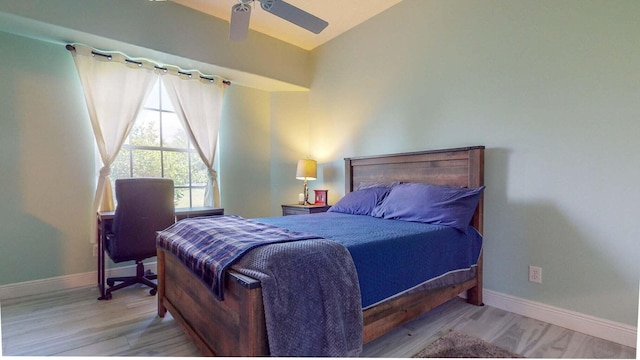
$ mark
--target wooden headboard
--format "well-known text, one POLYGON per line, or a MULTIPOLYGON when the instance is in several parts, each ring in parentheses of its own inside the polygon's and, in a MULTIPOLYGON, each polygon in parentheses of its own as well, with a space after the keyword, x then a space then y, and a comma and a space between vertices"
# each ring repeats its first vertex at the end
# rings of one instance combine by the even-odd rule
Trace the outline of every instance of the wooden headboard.
MULTIPOLYGON (((360 157, 345 158, 345 190, 348 194, 359 184, 363 182, 416 182, 458 187, 476 188, 484 185, 484 145, 464 148, 445 149, 417 152, 405 153, 360 157)), ((481 198, 471 223, 482 235, 483 232, 483 196, 481 198)))

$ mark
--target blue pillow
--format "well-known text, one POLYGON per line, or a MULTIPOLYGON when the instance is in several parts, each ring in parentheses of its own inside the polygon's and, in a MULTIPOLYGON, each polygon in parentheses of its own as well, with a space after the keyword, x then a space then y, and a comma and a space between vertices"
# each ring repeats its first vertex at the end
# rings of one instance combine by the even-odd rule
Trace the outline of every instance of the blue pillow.
POLYGON ((465 233, 469 225, 485 186, 475 189, 457 188, 418 183, 404 183, 393 187, 388 195, 379 206, 374 209, 371 216, 382 218, 451 226, 465 233))
POLYGON ((347 193, 345 196, 329 209, 328 212, 335 212, 358 215, 371 215, 373 209, 381 203, 389 192, 391 188, 373 187, 347 193))

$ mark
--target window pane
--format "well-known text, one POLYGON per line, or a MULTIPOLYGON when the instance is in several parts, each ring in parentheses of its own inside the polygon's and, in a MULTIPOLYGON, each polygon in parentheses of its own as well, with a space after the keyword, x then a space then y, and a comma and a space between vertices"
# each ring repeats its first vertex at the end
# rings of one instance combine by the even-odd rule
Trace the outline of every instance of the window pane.
POLYGON ((160 81, 156 81, 156 82, 152 90, 149 94, 146 100, 144 107, 153 109, 160 110, 160 97, 159 93, 160 87, 160 81))
POLYGON ((174 108, 164 86, 162 86, 161 89, 161 96, 162 110, 174 112, 174 108))
POLYGON ((161 164, 161 152, 154 150, 142 150, 134 149, 133 152, 133 177, 162 177, 161 164))
POLYGON ((199 207, 204 206, 204 202, 205 188, 198 188, 194 187, 193 189, 192 187, 192 201, 193 207, 199 207))
POLYGON ((174 186, 189 186, 189 172, 188 153, 184 152, 168 151, 163 152, 164 160, 164 176, 174 180, 174 186))
POLYGON ((131 176, 130 167, 130 157, 131 151, 128 149, 122 148, 119 153, 111 167, 111 173, 110 177, 113 179, 122 178, 127 178, 131 176))
POLYGON ((160 112, 149 110, 142 110, 135 123, 129 136, 131 145, 152 146, 160 146, 159 116, 160 112))
POLYGON ((206 186, 208 179, 208 172, 205 165, 202 161, 197 153, 190 152, 192 168, 191 166, 192 180, 192 186, 206 186))
POLYGON ((175 188, 175 207, 177 208, 190 207, 189 190, 188 188, 175 188))
POLYGON ((175 113, 162 113, 163 147, 186 149, 188 142, 188 138, 187 134, 175 113))

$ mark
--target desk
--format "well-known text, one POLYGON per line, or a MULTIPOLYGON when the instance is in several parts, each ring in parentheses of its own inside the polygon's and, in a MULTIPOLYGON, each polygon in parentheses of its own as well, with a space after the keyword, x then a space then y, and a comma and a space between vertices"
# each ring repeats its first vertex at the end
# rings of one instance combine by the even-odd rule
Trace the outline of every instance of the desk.
MULTIPOLYGON (((98 233, 97 240, 98 276, 97 283, 100 294, 99 300, 105 300, 106 281, 105 268, 105 249, 104 244, 107 230, 111 229, 115 213, 115 211, 97 212, 97 229, 98 233)), ((188 218, 204 216, 211 216, 224 215, 224 208, 202 207, 195 207, 193 208, 179 208, 175 210, 176 222, 188 218)))

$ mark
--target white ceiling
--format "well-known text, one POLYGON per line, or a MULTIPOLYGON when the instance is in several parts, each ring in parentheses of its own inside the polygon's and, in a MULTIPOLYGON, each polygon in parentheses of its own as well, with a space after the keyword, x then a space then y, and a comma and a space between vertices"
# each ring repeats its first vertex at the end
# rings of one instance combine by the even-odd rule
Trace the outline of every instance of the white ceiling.
MULTIPOLYGON (((334 38, 355 26, 384 11, 403 0, 285 0, 289 3, 328 22, 329 26, 319 34, 315 34, 290 23, 261 9, 259 4, 254 4, 251 14, 250 29, 257 31, 305 49, 310 50, 334 38)), ((174 2, 225 20, 229 21, 231 13, 231 7, 239 1, 235 0, 170 0, 174 2)))

